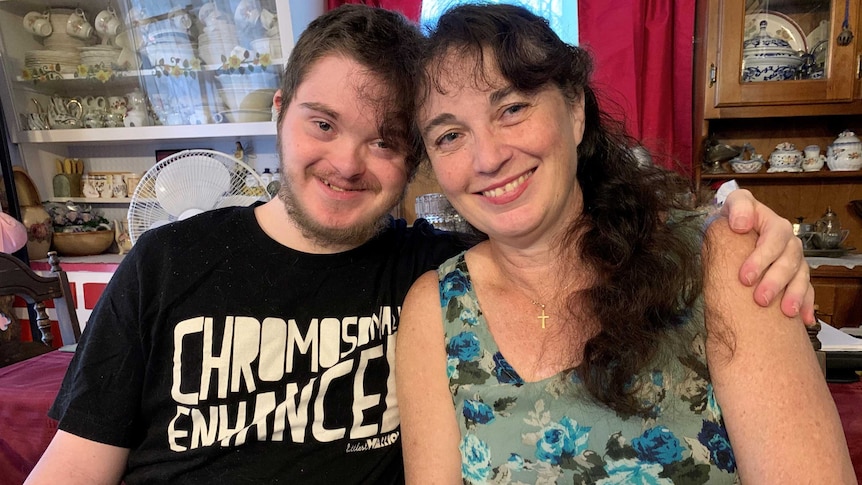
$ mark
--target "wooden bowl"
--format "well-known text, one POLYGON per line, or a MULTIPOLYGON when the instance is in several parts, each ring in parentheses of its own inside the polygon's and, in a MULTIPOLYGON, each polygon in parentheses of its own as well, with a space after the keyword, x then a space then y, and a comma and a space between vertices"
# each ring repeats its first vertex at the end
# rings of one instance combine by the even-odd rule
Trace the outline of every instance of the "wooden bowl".
POLYGON ((56 250, 63 256, 85 256, 101 254, 110 247, 114 239, 114 232, 110 230, 102 230, 100 231, 78 232, 55 232, 53 238, 53 244, 56 250))

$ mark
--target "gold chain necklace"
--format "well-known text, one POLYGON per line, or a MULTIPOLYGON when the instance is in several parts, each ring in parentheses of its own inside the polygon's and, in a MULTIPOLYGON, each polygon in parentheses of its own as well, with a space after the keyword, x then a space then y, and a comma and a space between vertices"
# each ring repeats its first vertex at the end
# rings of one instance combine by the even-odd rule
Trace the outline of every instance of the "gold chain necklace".
POLYGON ((544 329, 546 328, 546 320, 551 317, 546 314, 545 309, 545 304, 539 302, 531 299, 531 303, 541 309, 541 314, 537 317, 541 322, 541 328, 544 329))
MULTIPOLYGON (((546 322, 551 316, 547 315, 545 310, 546 306, 545 304, 531 298, 530 297, 530 302, 541 309, 541 314, 537 317, 541 322, 541 328, 544 329, 546 328, 546 322)), ((571 282, 565 286, 559 293, 564 293, 568 289, 571 284, 571 282)))

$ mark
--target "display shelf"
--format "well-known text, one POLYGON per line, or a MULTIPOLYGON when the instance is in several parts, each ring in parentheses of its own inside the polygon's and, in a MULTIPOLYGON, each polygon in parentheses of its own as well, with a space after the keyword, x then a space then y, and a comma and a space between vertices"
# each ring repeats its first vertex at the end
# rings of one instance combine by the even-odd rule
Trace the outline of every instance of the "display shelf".
POLYGON ((132 199, 127 197, 123 198, 98 198, 76 197, 51 197, 47 199, 49 202, 64 203, 70 201, 75 203, 94 204, 129 204, 132 199))
MULTIPOLYGON (((48 79, 35 78, 31 75, 24 76, 20 74, 15 77, 15 82, 28 84, 32 83, 43 84, 66 82, 82 83, 86 82, 109 83, 125 80, 136 80, 140 77, 161 76, 165 69, 153 68, 130 70, 107 68, 103 70, 110 76, 103 80, 91 75, 83 76, 76 73, 66 73, 51 71, 48 79)), ((223 74, 217 71, 225 69, 223 64, 205 64, 201 63, 199 68, 188 69, 196 73, 204 73, 223 74)), ((285 63, 285 59, 274 59, 264 67, 257 65, 253 66, 256 70, 265 69, 272 69, 279 71, 285 63)), ((99 66, 84 66, 88 69, 99 66)), ((167 65, 164 67, 170 69, 173 65, 167 65)))
POLYGON ((85 128, 58 130, 43 130, 23 131, 18 133, 18 143, 49 143, 82 144, 97 142, 102 143, 122 143, 130 141, 152 140, 153 141, 166 140, 253 136, 274 136, 276 132, 275 122, 264 122, 232 123, 197 125, 156 126, 137 127, 131 128, 124 127, 108 128, 85 128))
POLYGON ((823 170, 811 172, 798 172, 768 173, 764 170, 757 173, 738 173, 734 172, 720 173, 701 173, 701 180, 725 180, 730 179, 753 180, 797 181, 804 180, 814 181, 826 179, 862 179, 862 170, 850 171, 834 171, 823 169, 823 170))

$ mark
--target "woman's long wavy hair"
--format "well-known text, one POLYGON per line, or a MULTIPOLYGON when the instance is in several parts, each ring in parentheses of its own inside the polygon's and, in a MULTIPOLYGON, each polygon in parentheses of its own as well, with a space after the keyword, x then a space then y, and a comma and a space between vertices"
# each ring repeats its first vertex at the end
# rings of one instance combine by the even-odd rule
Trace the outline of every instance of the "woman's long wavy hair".
POLYGON ((578 148, 578 182, 583 195, 584 211, 571 223, 561 243, 565 260, 573 271, 585 270, 574 265, 579 258, 596 274, 595 285, 567 296, 571 315, 583 314, 583 304, 601 325, 597 334, 586 342, 582 365, 576 370, 593 398, 624 415, 648 415, 648 406, 637 397, 638 389, 633 380, 657 357, 656 351, 666 332, 680 324, 703 289, 699 247, 691 242, 690 235, 682 235, 666 217, 675 209, 687 208, 676 195, 688 190, 687 182, 672 172, 653 167, 639 167, 631 149, 637 143, 625 133, 621 123, 610 118, 600 107, 591 79, 592 58, 584 49, 566 44, 553 31, 545 20, 520 7, 508 5, 461 5, 446 12, 429 34, 424 92, 441 91, 446 72, 446 60, 456 56, 476 60, 474 75, 476 82, 486 82, 483 56, 492 55, 502 76, 516 89, 530 94, 550 84, 557 86, 568 100, 575 101, 582 95, 585 107, 585 134, 578 148))

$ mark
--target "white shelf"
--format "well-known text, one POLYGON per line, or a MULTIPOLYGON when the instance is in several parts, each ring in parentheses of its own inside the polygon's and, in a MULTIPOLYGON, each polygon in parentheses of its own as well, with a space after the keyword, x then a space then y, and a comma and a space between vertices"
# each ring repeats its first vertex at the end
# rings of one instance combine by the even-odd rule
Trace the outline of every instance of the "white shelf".
MULTIPOLYGON (((102 82, 94 78, 88 77, 79 77, 74 73, 52 73, 52 79, 42 80, 35 80, 31 78, 26 78, 20 75, 16 76, 15 80, 20 83, 45 83, 65 81, 82 82, 102 82)), ((113 75, 113 78, 103 82, 115 82, 124 79, 130 79, 135 80, 142 76, 156 76, 161 69, 152 68, 150 69, 130 70, 108 69, 113 75)), ((200 73, 207 72, 214 72, 222 69, 223 64, 201 64, 199 69, 194 69, 190 72, 200 73)), ((272 69, 277 72, 281 70, 286 61, 285 59, 272 59, 266 70, 272 69)), ((244 64, 247 68, 251 67, 256 72, 265 69, 258 65, 252 65, 244 64)), ((230 74, 226 72, 223 74, 230 74)))
POLYGON ((127 197, 123 198, 98 198, 76 197, 52 197, 48 198, 49 202, 63 203, 70 201, 77 203, 94 204, 129 204, 132 199, 127 197))
POLYGON ((198 139, 223 137, 260 136, 275 136, 276 132, 275 122, 251 122, 247 123, 230 123, 199 125, 158 126, 136 127, 62 129, 58 130, 36 130, 18 132, 18 143, 68 143, 72 144, 97 142, 102 143, 122 143, 132 141, 192 139, 198 139))

